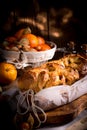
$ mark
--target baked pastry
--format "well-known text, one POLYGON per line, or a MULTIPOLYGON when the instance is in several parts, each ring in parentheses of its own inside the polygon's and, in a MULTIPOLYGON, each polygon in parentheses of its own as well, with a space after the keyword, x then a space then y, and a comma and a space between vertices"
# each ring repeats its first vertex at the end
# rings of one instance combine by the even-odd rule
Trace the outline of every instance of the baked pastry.
POLYGON ((87 60, 85 58, 78 54, 71 54, 67 55, 62 58, 57 60, 49 61, 45 63, 39 67, 35 68, 32 68, 28 70, 22 75, 18 78, 18 86, 22 92, 23 91, 30 89, 33 89, 35 93, 36 93, 42 89, 53 86, 59 85, 63 85, 65 84, 70 85, 81 78, 82 76, 82 75, 81 71, 84 66, 84 64, 87 65, 87 60))

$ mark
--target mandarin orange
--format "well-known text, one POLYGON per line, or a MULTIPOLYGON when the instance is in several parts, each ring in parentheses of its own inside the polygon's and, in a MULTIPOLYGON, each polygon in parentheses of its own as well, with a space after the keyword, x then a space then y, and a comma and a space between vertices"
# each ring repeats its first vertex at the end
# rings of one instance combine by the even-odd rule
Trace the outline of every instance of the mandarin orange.
POLYGON ((5 62, 1 62, 0 65, 0 84, 5 85, 9 84, 14 81, 17 77, 17 71, 16 67, 12 64, 5 62))
POLYGON ((13 43, 17 40, 16 37, 12 36, 9 36, 5 38, 5 42, 6 41, 10 43, 13 43))
POLYGON ((37 36, 38 40, 38 44, 41 45, 41 44, 45 44, 45 39, 43 37, 39 36, 37 36))
POLYGON ((38 47, 36 49, 39 51, 45 51, 51 49, 51 47, 47 44, 46 43, 44 44, 38 45, 38 47))
POLYGON ((26 34, 24 35, 20 38, 25 38, 26 40, 26 37, 29 41, 30 48, 31 46, 33 48, 38 46, 38 39, 36 35, 32 34, 26 34))
POLYGON ((26 34, 31 33, 31 29, 28 27, 26 28, 22 28, 17 31, 14 36, 19 40, 22 36, 26 34))

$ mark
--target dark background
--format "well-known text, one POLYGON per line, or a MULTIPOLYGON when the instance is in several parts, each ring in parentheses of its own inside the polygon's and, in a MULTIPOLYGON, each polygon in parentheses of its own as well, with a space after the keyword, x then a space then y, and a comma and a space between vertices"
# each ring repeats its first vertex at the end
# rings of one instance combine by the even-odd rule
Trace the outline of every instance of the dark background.
POLYGON ((1 0, 0 3, 0 35, 1 39, 2 39, 8 35, 12 34, 18 29, 24 26, 28 26, 31 27, 33 33, 38 34, 44 36, 47 40, 51 40, 57 43, 58 47, 65 46, 67 42, 71 41, 75 41, 76 43, 81 44, 86 43, 87 31, 87 12, 86 1, 84 0, 53 0, 49 1, 41 0, 23 0, 25 1, 17 0, 1 0), (45 26, 44 30, 41 30, 39 27, 35 26, 34 21, 37 25, 38 20, 40 23, 41 21, 37 19, 37 16, 38 14, 43 15, 44 13, 45 11, 45 17, 47 20, 45 24, 48 26, 45 26), (58 29, 62 31, 60 32, 63 32, 63 35, 60 37, 56 37, 51 35, 52 33, 52 31, 50 23, 54 18, 55 23, 54 27, 54 31, 58 29), (69 19, 67 23, 63 24, 62 23, 62 19, 67 12, 68 11, 66 10, 71 11, 72 15, 69 19), (32 19, 32 23, 26 23, 26 19, 24 23, 23 22, 17 23, 18 19, 19 18, 26 18, 24 19, 30 18, 32 19), (65 8, 65 12, 64 14, 64 10, 65 8))

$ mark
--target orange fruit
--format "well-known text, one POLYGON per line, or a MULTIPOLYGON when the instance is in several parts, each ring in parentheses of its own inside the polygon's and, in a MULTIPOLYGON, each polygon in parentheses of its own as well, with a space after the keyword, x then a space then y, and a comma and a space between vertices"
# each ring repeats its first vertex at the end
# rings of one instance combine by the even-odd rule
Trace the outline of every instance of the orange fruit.
POLYGON ((14 36, 18 39, 20 39, 21 35, 22 36, 24 29, 23 27, 22 29, 18 30, 15 34, 14 36))
POLYGON ((14 81, 17 77, 17 71, 16 67, 12 64, 5 62, 1 62, 0 65, 0 84, 5 85, 7 85, 14 81))
POLYGON ((31 32, 30 28, 26 27, 28 28, 22 28, 17 31, 14 36, 19 40, 22 36, 23 35, 28 34, 26 33, 31 33, 31 32))
POLYGON ((38 40, 38 44, 41 45, 41 44, 45 44, 45 39, 43 37, 39 36, 37 36, 38 40))
POLYGON ((14 43, 17 39, 13 36, 8 36, 10 37, 6 37, 5 40, 10 43, 14 43))
POLYGON ((46 43, 44 44, 39 45, 35 48, 39 51, 45 51, 51 49, 51 47, 47 44, 46 43))
POLYGON ((36 35, 32 34, 26 34, 21 37, 22 38, 27 38, 29 41, 30 48, 31 46, 33 48, 38 46, 38 39, 36 35))
POLYGON ((20 125, 20 129, 23 130, 29 130, 30 128, 30 124, 26 122, 22 122, 20 125))

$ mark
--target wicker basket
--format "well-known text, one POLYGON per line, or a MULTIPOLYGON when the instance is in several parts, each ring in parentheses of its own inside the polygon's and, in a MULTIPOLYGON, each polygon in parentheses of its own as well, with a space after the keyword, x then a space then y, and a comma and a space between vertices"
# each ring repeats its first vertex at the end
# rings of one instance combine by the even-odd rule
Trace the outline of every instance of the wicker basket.
POLYGON ((55 53, 57 47, 56 44, 50 41, 46 41, 48 42, 46 43, 50 45, 52 49, 44 51, 32 52, 25 52, 21 50, 19 52, 13 51, 9 51, 0 49, 1 55, 2 53, 2 58, 4 58, 7 62, 15 64, 15 66, 19 69, 26 66, 37 66, 44 62, 49 60, 52 59, 55 53))

